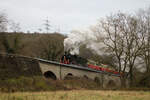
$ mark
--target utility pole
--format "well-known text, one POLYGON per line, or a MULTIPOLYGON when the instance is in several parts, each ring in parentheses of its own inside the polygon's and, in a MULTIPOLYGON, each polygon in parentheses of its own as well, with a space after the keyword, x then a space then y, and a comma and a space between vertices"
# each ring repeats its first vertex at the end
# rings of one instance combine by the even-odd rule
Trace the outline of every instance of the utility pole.
POLYGON ((50 27, 51 27, 50 22, 48 18, 48 16, 46 20, 43 21, 45 21, 44 25, 46 30, 46 33, 49 33, 50 27))

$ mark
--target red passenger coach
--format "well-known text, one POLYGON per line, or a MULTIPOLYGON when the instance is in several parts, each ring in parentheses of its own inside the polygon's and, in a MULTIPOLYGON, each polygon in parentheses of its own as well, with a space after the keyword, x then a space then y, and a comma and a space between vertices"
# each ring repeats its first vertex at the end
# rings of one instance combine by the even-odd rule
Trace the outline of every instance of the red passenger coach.
POLYGON ((108 69, 110 68, 104 68, 99 66, 91 65, 93 64, 88 64, 88 67, 92 69, 99 70, 99 71, 108 72, 113 74, 122 75, 122 74, 116 71, 112 70, 108 69))

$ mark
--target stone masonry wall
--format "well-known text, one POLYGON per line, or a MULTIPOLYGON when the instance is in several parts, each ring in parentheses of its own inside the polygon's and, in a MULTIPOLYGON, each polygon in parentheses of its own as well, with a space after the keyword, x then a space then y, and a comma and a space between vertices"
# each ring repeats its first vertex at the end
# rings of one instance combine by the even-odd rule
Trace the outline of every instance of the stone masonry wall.
POLYGON ((37 60, 36 60, 29 58, 16 56, 3 54, 0 54, 0 77, 1 79, 14 78, 22 76, 26 76, 29 77, 34 76, 38 76, 42 75, 42 73, 37 60))

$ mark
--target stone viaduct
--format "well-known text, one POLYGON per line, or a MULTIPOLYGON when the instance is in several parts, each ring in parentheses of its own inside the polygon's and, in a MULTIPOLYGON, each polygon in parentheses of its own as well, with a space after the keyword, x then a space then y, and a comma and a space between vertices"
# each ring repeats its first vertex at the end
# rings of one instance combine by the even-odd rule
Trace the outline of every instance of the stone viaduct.
POLYGON ((55 80, 58 79, 64 79, 68 76, 72 76, 83 77, 94 80, 95 81, 99 82, 100 85, 105 88, 106 87, 110 87, 108 86, 113 87, 111 86, 116 87, 121 87, 120 76, 118 75, 108 73, 100 71, 94 70, 86 67, 76 66, 78 65, 62 64, 57 62, 44 60, 42 59, 37 59, 43 75, 47 78, 51 78, 55 80))
POLYGON ((121 86, 120 77, 119 75, 107 73, 105 72, 95 70, 87 67, 83 67, 75 65, 67 64, 62 64, 58 62, 45 60, 37 58, 33 58, 29 57, 15 55, 5 54, 0 54, 0 78, 12 77, 25 76, 30 77, 38 75, 43 76, 46 78, 51 78, 55 80, 62 80, 69 76, 82 77, 83 77, 87 78, 91 80, 95 80, 97 82, 103 87, 119 87, 121 86), (9 73, 13 73, 14 74, 9 74, 9 73))

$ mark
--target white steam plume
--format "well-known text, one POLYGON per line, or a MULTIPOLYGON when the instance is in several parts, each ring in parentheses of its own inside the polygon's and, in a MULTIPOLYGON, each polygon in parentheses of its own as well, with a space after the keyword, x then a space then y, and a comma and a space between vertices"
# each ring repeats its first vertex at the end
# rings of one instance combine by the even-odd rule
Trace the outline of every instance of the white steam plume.
POLYGON ((82 31, 84 32, 78 31, 73 31, 69 34, 68 35, 68 39, 67 37, 64 41, 64 50, 66 51, 70 51, 71 54, 79 54, 79 49, 81 45, 86 45, 86 47, 90 49, 96 53, 100 55, 103 54, 102 48, 106 47, 105 46, 101 41, 101 39, 100 41, 101 37, 104 37, 104 35, 99 33, 93 33, 93 29, 92 31, 90 30, 86 31, 82 31))

